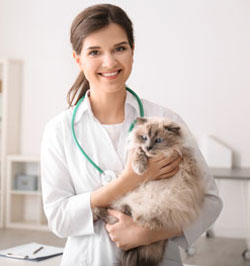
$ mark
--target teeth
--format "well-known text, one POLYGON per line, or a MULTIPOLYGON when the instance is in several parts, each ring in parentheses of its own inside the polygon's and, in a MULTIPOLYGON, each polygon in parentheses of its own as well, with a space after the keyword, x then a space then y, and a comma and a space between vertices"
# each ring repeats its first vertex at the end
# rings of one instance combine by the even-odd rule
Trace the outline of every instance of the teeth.
POLYGON ((118 71, 114 72, 106 73, 102 73, 103 76, 108 77, 114 76, 118 74, 118 71))

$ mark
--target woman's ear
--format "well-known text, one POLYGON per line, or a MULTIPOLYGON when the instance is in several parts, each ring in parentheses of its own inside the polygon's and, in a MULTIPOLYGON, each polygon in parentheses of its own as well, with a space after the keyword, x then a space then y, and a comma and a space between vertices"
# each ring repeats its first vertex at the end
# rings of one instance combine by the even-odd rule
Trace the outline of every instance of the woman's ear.
POLYGON ((134 42, 132 49, 132 54, 134 57, 135 44, 134 42))
POLYGON ((78 65, 80 66, 80 56, 78 55, 77 54, 74 50, 73 53, 72 51, 73 57, 78 65))

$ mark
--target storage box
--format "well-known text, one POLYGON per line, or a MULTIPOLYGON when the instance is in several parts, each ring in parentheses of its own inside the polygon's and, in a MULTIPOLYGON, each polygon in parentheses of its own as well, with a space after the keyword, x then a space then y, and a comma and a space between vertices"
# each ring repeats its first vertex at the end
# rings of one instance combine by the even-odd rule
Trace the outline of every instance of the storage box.
POLYGON ((15 181, 15 188, 16 190, 29 191, 37 191, 38 189, 38 177, 35 175, 20 174, 16 176, 15 181))

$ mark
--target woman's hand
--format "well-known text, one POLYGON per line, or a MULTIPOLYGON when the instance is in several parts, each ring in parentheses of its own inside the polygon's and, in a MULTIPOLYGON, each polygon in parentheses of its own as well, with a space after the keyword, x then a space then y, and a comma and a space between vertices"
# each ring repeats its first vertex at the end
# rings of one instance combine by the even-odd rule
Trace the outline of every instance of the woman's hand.
POLYGON ((177 231, 169 232, 164 229, 157 231, 152 231, 149 229, 141 226, 137 224, 133 221, 132 217, 126 215, 116 210, 109 209, 108 212, 111 216, 115 217, 118 221, 117 223, 113 224, 106 224, 106 229, 112 241, 115 242, 116 246, 124 250, 128 250, 139 246, 146 245, 162 240, 166 240, 169 238, 176 237, 181 235, 184 233, 181 231, 177 231))
POLYGON ((128 191, 132 191, 136 188, 142 183, 149 181, 172 177, 172 176, 176 174, 179 169, 178 166, 182 159, 177 152, 168 158, 161 156, 149 159, 148 165, 147 169, 143 175, 139 175, 135 173, 132 167, 133 153, 130 153, 126 166, 124 170, 119 177, 108 184, 99 188, 91 193, 91 198, 90 200, 92 209, 96 207, 105 207, 109 206, 115 200, 125 195, 128 191))
MULTIPOLYGON (((149 159, 147 169, 144 174, 140 176, 140 178, 141 182, 145 181, 144 182, 156 180, 172 177, 173 176, 178 172, 179 168, 179 163, 181 162, 182 158, 179 154, 178 152, 174 152, 171 156, 167 157, 166 157, 162 155, 155 157, 149 159)), ((132 167, 133 155, 134 157, 133 151, 129 153, 127 164, 124 171, 128 176, 131 175, 135 175, 135 173, 132 167)))
POLYGON ((115 217, 118 221, 117 223, 110 225, 112 224, 106 224, 106 230, 107 230, 112 241, 115 242, 116 246, 122 249, 123 250, 128 250, 142 245, 146 245, 150 243, 149 240, 149 234, 148 232, 149 230, 136 224, 131 217, 120 212, 116 210, 113 210, 109 209, 108 212, 111 216, 115 217))

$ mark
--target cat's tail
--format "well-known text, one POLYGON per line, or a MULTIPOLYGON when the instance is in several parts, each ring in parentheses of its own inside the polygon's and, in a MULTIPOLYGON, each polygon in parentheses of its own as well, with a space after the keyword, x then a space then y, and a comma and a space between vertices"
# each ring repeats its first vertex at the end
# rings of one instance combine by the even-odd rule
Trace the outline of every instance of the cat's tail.
POLYGON ((122 251, 121 255, 120 262, 117 266, 158 266, 162 260, 164 254, 166 241, 159 241, 146 246, 143 246, 126 251, 122 251))

